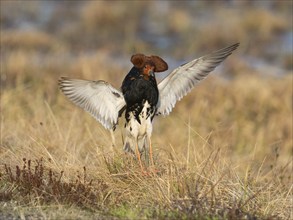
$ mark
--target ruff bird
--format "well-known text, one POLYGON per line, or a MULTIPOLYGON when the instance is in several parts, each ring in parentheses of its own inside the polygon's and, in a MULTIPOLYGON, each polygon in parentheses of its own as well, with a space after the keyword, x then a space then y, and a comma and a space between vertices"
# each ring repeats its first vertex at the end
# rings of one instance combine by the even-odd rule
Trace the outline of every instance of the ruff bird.
POLYGON ((126 120, 125 125, 125 132, 124 151, 132 153, 136 155, 142 169, 141 155, 145 150, 147 161, 154 165, 152 153, 151 135, 152 131, 152 121, 155 115, 159 115, 168 116, 177 102, 190 91, 193 87, 207 76, 212 71, 239 46, 239 42, 230 46, 193 60, 180 66, 167 75, 158 85, 154 73, 166 71, 168 67, 167 63, 161 58, 157 56, 148 56, 141 54, 136 54, 131 57, 131 61, 133 66, 122 82, 121 90, 115 88, 107 82, 101 80, 93 81, 77 79, 72 79, 65 77, 61 77, 59 81, 59 86, 62 92, 74 103, 88 112, 107 129, 113 132, 118 124, 118 118, 124 114, 126 120))

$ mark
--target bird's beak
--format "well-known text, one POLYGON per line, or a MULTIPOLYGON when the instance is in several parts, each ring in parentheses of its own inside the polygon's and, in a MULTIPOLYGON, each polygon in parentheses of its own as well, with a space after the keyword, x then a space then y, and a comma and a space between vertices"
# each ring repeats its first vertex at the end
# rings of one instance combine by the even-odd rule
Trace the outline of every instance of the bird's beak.
POLYGON ((153 70, 150 70, 149 73, 150 76, 155 77, 154 72, 153 70))

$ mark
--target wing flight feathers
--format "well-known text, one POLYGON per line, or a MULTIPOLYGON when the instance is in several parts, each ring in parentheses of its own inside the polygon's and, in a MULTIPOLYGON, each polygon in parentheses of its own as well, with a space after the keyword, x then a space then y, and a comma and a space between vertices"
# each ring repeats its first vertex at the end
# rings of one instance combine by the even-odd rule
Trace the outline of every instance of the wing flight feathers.
POLYGON ((239 45, 239 42, 228 47, 221 49, 210 54, 199 58, 187 63, 182 65, 174 70, 165 78, 158 84, 159 94, 159 101, 157 107, 157 115, 162 115, 166 116, 171 112, 177 101, 178 101, 189 92, 199 82, 205 78, 212 71, 236 49, 239 45))
POLYGON ((62 92, 75 104, 82 108, 89 113, 107 129, 113 129, 117 123, 118 119, 118 113, 126 104, 124 100, 123 94, 108 83, 102 80, 96 81, 92 81, 76 79, 70 79, 65 77, 61 77, 59 81, 59 86, 62 92))

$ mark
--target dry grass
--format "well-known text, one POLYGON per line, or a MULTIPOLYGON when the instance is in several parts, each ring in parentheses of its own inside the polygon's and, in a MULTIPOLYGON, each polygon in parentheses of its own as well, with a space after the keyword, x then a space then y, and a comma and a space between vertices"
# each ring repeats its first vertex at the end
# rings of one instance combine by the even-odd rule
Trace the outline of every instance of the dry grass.
POLYGON ((123 4, 116 2, 111 13, 106 13, 109 7, 107 2, 89 2, 80 6, 77 2, 71 8, 64 2, 54 11, 53 15, 41 29, 27 31, 10 28, 17 24, 16 14, 24 20, 39 22, 41 3, 34 1, 23 7, 20 2, 1 2, 1 101, 0 176, 0 218, 77 219, 271 219, 292 219, 292 73, 291 56, 287 56, 286 65, 281 67, 287 74, 278 77, 264 76, 264 72, 252 67, 243 56, 253 55, 255 59, 273 57, 275 62, 284 56, 268 55, 264 48, 274 43, 278 35, 288 29, 287 16, 290 3, 276 2, 275 14, 261 7, 251 9, 248 3, 240 6, 250 10, 222 8, 218 10, 217 2, 205 7, 204 3, 179 5, 175 2, 123 4), (115 134, 117 142, 115 152, 111 151, 110 134, 89 115, 70 103, 56 87, 59 76, 106 80, 118 87, 131 66, 128 60, 133 51, 137 52, 166 54, 170 57, 183 59, 196 56, 195 51, 200 54, 240 40, 242 46, 215 72, 226 72, 229 79, 213 74, 179 103, 168 118, 155 118, 153 138, 155 162, 158 173, 146 176, 140 173, 140 168, 135 160, 122 152, 122 120, 115 134), (159 48, 160 44, 145 39, 144 36, 168 36, 171 45, 159 48), (198 16, 203 9, 207 12, 214 10, 210 18, 198 16), (161 11, 160 4, 167 4, 167 9, 161 11), (125 14, 131 6, 133 14, 125 14), (6 7, 15 13, 7 13, 6 7), (225 27, 221 25, 225 18, 225 27), (173 16, 167 16, 171 11, 173 16))
POLYGON ((57 84, 50 84, 52 93, 47 94, 45 81, 40 80, 34 84, 20 85, 2 90, 1 103, 1 205, 2 212, 28 216, 33 213, 39 217, 58 218, 68 211, 68 216, 108 217, 139 218, 228 218, 290 218, 292 189, 292 177, 290 171, 292 167, 292 117, 291 112, 292 76, 281 79, 268 79, 252 78, 248 79, 238 78, 228 83, 214 77, 207 80, 183 101, 177 105, 175 111, 167 119, 159 118, 155 119, 153 140, 155 149, 155 163, 159 171, 157 175, 145 176, 141 175, 138 164, 122 152, 120 130, 116 133, 118 145, 113 157, 110 151, 110 135, 88 115, 71 104, 58 92, 57 84), (61 211, 52 213, 56 206, 61 211))

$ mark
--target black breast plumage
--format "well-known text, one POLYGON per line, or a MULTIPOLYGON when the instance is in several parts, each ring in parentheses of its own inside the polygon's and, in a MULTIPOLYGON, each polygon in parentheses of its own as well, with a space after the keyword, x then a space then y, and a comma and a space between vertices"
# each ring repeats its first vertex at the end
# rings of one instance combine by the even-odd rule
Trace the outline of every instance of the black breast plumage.
POLYGON ((140 121, 139 115, 141 112, 146 101, 147 101, 150 106, 147 110, 147 117, 151 117, 151 120, 155 113, 159 95, 158 89, 155 77, 151 75, 147 76, 141 73, 140 69, 133 67, 127 75, 124 80, 122 84, 122 91, 126 104, 126 111, 125 116, 127 123, 129 120, 129 113, 132 112, 139 123, 140 121))

